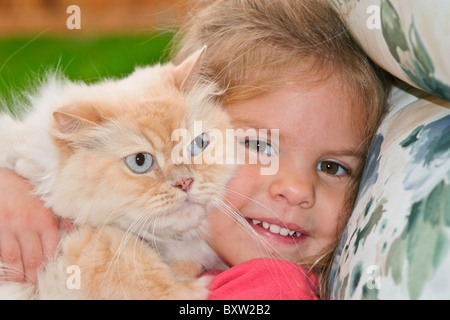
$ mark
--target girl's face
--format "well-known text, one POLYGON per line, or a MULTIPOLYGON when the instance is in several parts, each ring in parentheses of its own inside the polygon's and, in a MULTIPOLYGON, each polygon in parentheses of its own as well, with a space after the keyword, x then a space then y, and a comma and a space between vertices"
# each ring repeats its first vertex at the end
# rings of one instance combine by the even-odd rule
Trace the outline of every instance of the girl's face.
POLYGON ((252 131, 258 133, 260 129, 267 129, 268 134, 275 129, 279 129, 279 139, 274 139, 275 135, 259 136, 257 134, 237 137, 249 157, 251 153, 257 153, 261 161, 256 164, 244 164, 239 167, 236 175, 228 184, 224 202, 242 217, 239 222, 223 209, 215 209, 211 214, 209 220, 212 228, 209 243, 230 267, 255 258, 269 257, 300 262, 309 262, 308 258, 318 254, 337 239, 338 219, 346 197, 346 189, 350 180, 350 174, 359 168, 361 160, 358 150, 364 138, 363 131, 364 122, 355 123, 355 112, 363 114, 362 109, 350 112, 349 101, 342 96, 338 82, 330 80, 323 85, 306 89, 295 87, 278 90, 265 96, 233 104, 227 107, 235 127, 248 133, 252 131), (277 161, 278 170, 268 175, 261 175, 261 168, 270 166, 265 161, 269 158, 273 161, 277 161))

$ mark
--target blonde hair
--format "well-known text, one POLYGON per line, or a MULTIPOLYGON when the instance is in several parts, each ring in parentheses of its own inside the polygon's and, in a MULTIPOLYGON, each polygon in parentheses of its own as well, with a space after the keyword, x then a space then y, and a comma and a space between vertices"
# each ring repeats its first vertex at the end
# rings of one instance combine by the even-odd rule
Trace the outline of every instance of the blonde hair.
MULTIPOLYGON (((376 66, 371 61, 353 38, 345 23, 327 0, 216 0, 202 2, 205 6, 192 16, 176 37, 174 62, 178 63, 203 46, 209 47, 202 61, 201 75, 215 81, 224 91, 220 98, 224 104, 228 104, 253 98, 266 94, 284 86, 295 85, 319 85, 331 77, 337 77, 344 93, 353 106, 352 113, 355 119, 365 119, 365 139, 359 151, 365 154, 386 109, 388 90, 391 84, 389 76, 376 66)), ((325 251, 310 270, 319 277, 318 295, 322 298, 328 298, 327 280, 337 242, 325 251)), ((351 210, 356 196, 361 170, 353 174, 346 202, 341 214, 342 220, 337 233, 340 234, 351 210)))

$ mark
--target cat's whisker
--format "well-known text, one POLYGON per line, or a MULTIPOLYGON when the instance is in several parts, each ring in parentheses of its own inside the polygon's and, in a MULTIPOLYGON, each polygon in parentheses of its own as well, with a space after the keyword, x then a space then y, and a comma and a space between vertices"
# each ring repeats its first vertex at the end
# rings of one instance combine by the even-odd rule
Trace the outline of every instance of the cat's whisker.
MULTIPOLYGON (((114 272, 116 269, 118 274, 120 283, 122 283, 119 270, 120 268, 120 256, 125 247, 126 244, 133 235, 135 235, 135 230, 139 227, 140 221, 146 219, 145 213, 141 213, 125 231, 118 248, 114 254, 108 265, 107 269, 104 276, 104 280, 107 288, 110 281, 107 279, 108 273, 112 277, 114 277, 114 272), (114 266, 114 269, 111 268, 114 266)), ((122 286, 123 291, 125 295, 125 293, 122 286)))
MULTIPOLYGON (((273 259, 266 259, 265 262, 267 264, 271 264, 269 270, 272 270, 271 275, 274 276, 281 270, 277 266, 277 259, 288 260, 285 256, 274 247, 266 240, 257 233, 248 223, 244 217, 240 214, 238 210, 232 209, 232 205, 227 205, 223 200, 219 207, 220 208, 240 225, 244 231, 254 238, 257 244, 262 256, 268 256, 273 259)), ((284 276, 289 277, 291 274, 284 274, 284 276)))
MULTIPOLYGON (((109 284, 114 276, 114 270, 118 271, 120 267, 119 263, 119 259, 122 249, 126 240, 123 244, 121 243, 118 248, 109 262, 103 277, 104 288, 109 288, 110 286, 109 284), (114 264, 114 269, 111 268, 114 264)), ((116 208, 110 212, 101 225, 99 229, 97 241, 99 241, 102 233, 105 227, 109 226, 116 216, 118 212, 121 212, 122 207, 127 207, 124 204, 121 208, 116 208)), ((97 243, 96 243, 94 247, 95 248, 97 247, 97 243)), ((125 240, 122 238, 122 242, 125 240)), ((120 272, 116 272, 119 274, 120 276, 120 272)), ((125 235, 127 234, 125 231, 125 235)))
POLYGON ((140 235, 143 229, 147 230, 149 223, 154 222, 151 220, 157 220, 157 216, 150 215, 146 212, 142 212, 133 223, 127 230, 121 242, 121 250, 125 245, 132 237, 134 239, 133 250, 133 268, 131 272, 136 274, 137 280, 136 285, 138 285, 148 293, 150 293, 150 288, 148 288, 143 280, 142 274, 139 273, 138 262, 141 259, 137 259, 136 254, 137 250, 136 250, 138 243, 141 249, 139 250, 142 254, 142 247, 145 246, 145 242, 141 239, 140 235))
POLYGON ((152 222, 155 218, 155 217, 145 212, 138 217, 141 217, 134 222, 136 226, 132 230, 128 230, 127 233, 132 235, 134 239, 133 250, 133 268, 132 272, 136 274, 137 278, 136 285, 138 285, 149 294, 151 293, 149 289, 146 285, 145 281, 143 281, 144 277, 139 271, 138 265, 137 261, 141 261, 139 260, 136 255, 138 251, 139 251, 139 257, 141 257, 143 252, 142 250, 145 245, 146 247, 146 242, 142 241, 141 234, 143 229, 148 230, 148 224, 152 222), (139 250, 137 248, 139 244, 139 250))
POLYGON ((275 217, 280 218, 279 214, 278 214, 270 208, 262 203, 254 199, 239 192, 237 192, 233 190, 230 188, 226 187, 226 190, 234 194, 230 195, 231 196, 240 197, 253 202, 269 212, 270 213, 275 217))
POLYGON ((255 239, 258 245, 259 249, 272 256, 275 258, 276 256, 271 252, 275 252, 277 256, 281 256, 283 255, 266 240, 262 237, 249 225, 247 221, 236 209, 232 209, 229 205, 224 202, 222 202, 220 206, 224 213, 225 213, 231 218, 237 222, 242 229, 255 239))
POLYGON ((142 230, 147 230, 148 228, 148 224, 152 222, 152 221, 156 218, 150 215, 147 215, 140 224, 141 224, 141 226, 138 232, 136 233, 137 237, 135 237, 135 241, 133 249, 133 255, 134 259, 133 260, 134 268, 136 272, 138 279, 137 284, 150 295, 151 293, 150 289, 143 280, 144 279, 141 274, 137 272, 138 268, 136 264, 137 259, 136 258, 137 247, 139 244, 139 256, 142 256, 145 251, 142 249, 145 249, 147 245, 147 241, 142 241, 140 234, 141 235, 142 230))
MULTIPOLYGON (((264 209, 270 213, 274 215, 273 216, 278 218, 278 219, 282 220, 279 214, 278 214, 270 208, 265 205, 262 203, 252 198, 241 193, 235 191, 227 187, 226 186, 226 190, 232 193, 228 196, 232 197, 244 199, 251 201, 257 205, 264 209)), ((302 256, 301 252, 298 246, 296 244, 296 249, 299 257, 303 257, 302 256)), ((283 226, 287 227, 285 224, 283 226)))
POLYGON ((23 272, 23 270, 18 268, 11 265, 4 264, 0 263, 0 284, 7 282, 9 282, 9 278, 5 276, 5 272, 9 273, 9 277, 16 274, 20 276, 24 276, 26 281, 31 281, 32 279, 30 276, 23 272))
MULTIPOLYGON (((278 214, 270 208, 262 203, 256 200, 241 193, 235 191, 229 188, 227 188, 227 191, 234 193, 233 194, 229 196, 234 197, 240 197, 253 202, 259 206, 266 210, 270 213, 275 217, 281 220, 282 220, 279 214, 278 214)), ((282 226, 287 227, 285 223, 282 224, 284 225, 282 226)))
MULTIPOLYGON (((278 219, 282 220, 279 214, 278 214, 270 208, 265 205, 262 203, 250 197, 226 187, 226 190, 232 193, 233 194, 230 194, 231 197, 235 197, 239 198, 240 197, 245 199, 251 201, 269 212, 270 213, 275 217, 280 218, 278 219)), ((297 246, 297 250, 299 250, 298 248, 297 246)), ((286 226, 285 223, 284 226, 286 226)))

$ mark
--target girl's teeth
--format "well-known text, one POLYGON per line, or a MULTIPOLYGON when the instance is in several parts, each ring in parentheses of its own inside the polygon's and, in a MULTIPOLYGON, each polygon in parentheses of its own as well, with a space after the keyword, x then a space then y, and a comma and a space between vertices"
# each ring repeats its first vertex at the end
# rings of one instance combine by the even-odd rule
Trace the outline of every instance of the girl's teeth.
POLYGON ((260 225, 264 228, 275 234, 279 234, 285 236, 290 235, 288 236, 293 236, 300 237, 301 233, 294 231, 292 231, 286 228, 283 228, 275 224, 270 224, 266 222, 262 222, 258 220, 256 220, 250 219, 251 222, 256 225, 260 225))

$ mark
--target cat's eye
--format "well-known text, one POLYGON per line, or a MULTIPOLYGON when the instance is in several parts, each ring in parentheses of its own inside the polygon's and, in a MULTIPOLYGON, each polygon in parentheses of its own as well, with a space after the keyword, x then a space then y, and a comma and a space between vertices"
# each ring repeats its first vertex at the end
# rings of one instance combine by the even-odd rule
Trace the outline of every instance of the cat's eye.
POLYGON ((149 171, 153 165, 154 162, 153 157, 151 154, 142 152, 143 153, 138 153, 125 157, 125 162, 129 169, 135 173, 140 174, 141 174, 145 173, 149 171))
POLYGON ((201 134, 195 138, 193 140, 187 149, 188 153, 192 156, 196 156, 203 152, 210 142, 210 138, 208 134, 207 133, 203 133, 201 134))
POLYGON ((256 138, 254 139, 246 138, 244 142, 245 146, 254 150, 258 152, 259 153, 264 154, 270 156, 270 155, 274 155, 274 151, 270 143, 264 140, 256 138))
POLYGON ((340 164, 336 162, 328 160, 326 161, 320 161, 317 165, 317 169, 327 174, 335 176, 340 176, 349 175, 349 170, 344 167, 340 164))

